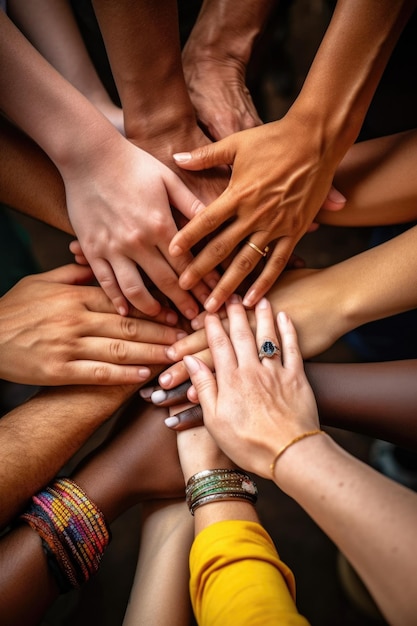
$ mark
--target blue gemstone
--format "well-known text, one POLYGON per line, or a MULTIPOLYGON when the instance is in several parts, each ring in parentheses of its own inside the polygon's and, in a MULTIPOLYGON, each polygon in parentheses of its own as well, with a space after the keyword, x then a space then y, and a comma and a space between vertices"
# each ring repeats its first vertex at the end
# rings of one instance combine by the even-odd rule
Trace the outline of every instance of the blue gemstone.
POLYGON ((266 356, 270 356, 274 355, 275 351, 275 347, 274 344, 270 341, 265 341, 263 344, 262 348, 264 353, 266 356))

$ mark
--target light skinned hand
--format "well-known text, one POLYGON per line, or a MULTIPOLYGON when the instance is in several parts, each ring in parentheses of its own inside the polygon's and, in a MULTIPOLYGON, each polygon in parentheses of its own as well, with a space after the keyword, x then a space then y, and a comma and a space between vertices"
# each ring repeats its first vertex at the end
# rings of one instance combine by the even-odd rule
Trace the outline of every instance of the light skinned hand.
POLYGON ((204 363, 192 356, 185 357, 185 363, 202 408, 206 427, 224 453, 240 467, 266 478, 270 478, 270 465, 278 450, 298 435, 318 427, 318 414, 314 395, 306 377, 294 327, 286 314, 281 311, 277 317, 278 333, 274 323, 274 317, 268 301, 263 298, 256 307, 256 338, 251 330, 245 310, 237 296, 233 296, 226 307, 230 326, 230 339, 217 315, 208 315, 205 321, 207 336, 215 367, 215 376, 204 363), (266 339, 281 347, 281 356, 259 359, 258 354, 260 347, 266 339))
POLYGON ((111 385, 143 383, 152 378, 154 366, 169 363, 166 348, 185 333, 171 325, 177 321, 177 316, 164 308, 158 317, 148 320, 135 317, 122 317, 115 312, 112 303, 100 287, 86 285, 93 277, 90 268, 69 265, 48 272, 24 278, 0 299, 0 377, 6 380, 27 384, 43 386, 81 384, 111 385))
MULTIPOLYGON (((264 263, 262 271, 244 296, 244 304, 251 307, 266 293, 286 266, 294 247, 309 228, 329 193, 336 164, 327 155, 323 155, 310 137, 308 130, 295 116, 288 113, 282 120, 236 133, 216 143, 190 152, 174 155, 177 164, 186 169, 197 170, 224 164, 233 165, 229 186, 219 198, 197 214, 173 239, 169 249, 172 255, 180 256, 187 252, 200 240, 222 227, 181 275, 179 285, 188 290, 209 271, 233 253, 235 257, 205 304, 205 309, 210 312, 216 311, 260 262, 264 263), (264 260, 258 251, 245 244, 249 240, 263 251, 268 245, 271 249, 264 260)), ((340 209, 346 200, 340 195, 340 209)), ((335 193, 331 204, 335 207, 335 193)))
MULTIPOLYGON (((94 159, 84 159, 82 154, 67 168, 60 168, 65 184, 69 216, 83 253, 101 286, 120 314, 127 315, 129 302, 145 314, 152 316, 159 314, 161 306, 144 285, 141 275, 141 269, 162 293, 167 296, 186 318, 191 319, 198 313, 199 307, 195 298, 179 286, 178 277, 192 258, 191 253, 175 260, 168 251, 169 243, 178 230, 170 206, 174 205, 188 220, 194 215, 195 211, 203 206, 199 200, 169 168, 118 134, 112 133, 94 159)), ((209 291, 208 286, 198 283, 193 291, 198 301, 204 301, 209 291)))

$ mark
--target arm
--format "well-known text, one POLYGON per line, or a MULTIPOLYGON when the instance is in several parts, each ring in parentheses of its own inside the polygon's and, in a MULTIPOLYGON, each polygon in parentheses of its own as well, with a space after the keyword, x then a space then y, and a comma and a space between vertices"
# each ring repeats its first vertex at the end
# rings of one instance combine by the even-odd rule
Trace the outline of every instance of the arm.
POLYGON ((271 310, 266 300, 261 300, 256 309, 256 339, 252 334, 245 312, 239 301, 235 300, 227 306, 231 329, 230 341, 217 316, 208 316, 206 322, 209 344, 214 356, 216 380, 208 368, 193 357, 186 357, 186 363, 203 409, 206 426, 224 452, 239 465, 266 478, 272 478, 279 487, 297 501, 345 554, 365 583, 387 620, 393 623, 414 624, 417 604, 409 585, 416 575, 415 555, 409 551, 414 539, 417 510, 417 494, 391 481, 348 454, 327 436, 320 435, 317 410, 313 393, 306 378, 294 328, 286 314, 280 313, 277 318, 280 345, 271 310), (266 337, 281 346, 282 354, 259 361, 258 349, 266 337))
POLYGON ((191 100, 199 120, 207 130, 209 135, 217 140, 243 129, 257 126, 262 123, 252 101, 250 94, 245 84, 247 67, 255 44, 275 4, 275 0, 250 1, 241 2, 236 12, 233 0, 220 0, 212 1, 204 0, 198 18, 184 47, 182 55, 185 79, 191 100))
MULTIPOLYGON (((183 168, 194 170, 226 163, 234 166, 230 183, 223 196, 193 218, 171 242, 170 250, 173 255, 180 256, 203 238, 222 226, 220 233, 216 234, 181 276, 180 285, 187 290, 213 267, 231 254, 237 246, 249 240, 261 250, 272 243, 272 249, 259 276, 246 293, 244 303, 251 307, 268 290, 285 267, 291 253, 316 216, 328 192, 338 164, 357 137, 367 109, 394 45, 415 4, 412 0, 394 3, 389 0, 376 3, 371 0, 339 0, 335 12, 314 60, 300 94, 283 119, 238 133, 197 151, 177 155, 176 160, 183 168)), ((258 264, 261 259, 259 252, 244 244, 205 304, 206 311, 215 312, 258 264)))
POLYGON ((227 182, 227 171, 219 169, 208 172, 186 172, 177 167, 172 158, 173 152, 210 143, 198 126, 183 75, 176 0, 161 0, 156 4, 150 0, 135 2, 124 0, 116 3, 109 0, 94 0, 93 4, 105 43, 124 113, 126 136, 134 143, 150 153, 176 172, 203 203, 212 202, 224 189, 227 182))
POLYGON ((320 211, 317 217, 317 222, 338 226, 369 226, 410 222, 417 219, 416 199, 417 189, 413 173, 415 169, 417 158, 417 131, 412 130, 405 132, 358 143, 349 150, 336 171, 334 182, 337 188, 345 194, 347 199, 346 205, 338 211, 320 211))
POLYGON ((99 109, 120 132, 124 132, 122 110, 112 102, 97 73, 86 48, 72 10, 68 0, 35 0, 29 3, 22 0, 9 0, 7 4, 7 12, 9 16, 29 40, 52 65, 99 109))
MULTIPOLYGON (((2 12, 0 16, 1 37, 0 42, 3 63, 0 75, 1 105, 5 114, 35 140, 54 162, 64 181, 69 216, 82 248, 97 278, 121 314, 127 314, 126 294, 135 307, 150 315, 157 315, 161 306, 145 287, 137 268, 137 262, 158 288, 174 302, 184 315, 193 317, 199 308, 193 297, 178 286, 179 264, 167 260, 167 247, 176 229, 171 210, 170 202, 190 218, 192 212, 201 205, 197 199, 170 170, 125 139, 91 103, 48 64, 29 43, 2 12)), ((206 294, 206 288, 203 293, 196 291, 197 298, 206 294)))
MULTIPOLYGON (((133 406, 122 416, 123 428, 117 428, 100 447, 77 468, 71 477, 86 493, 102 512, 108 525, 133 505, 142 500, 177 497, 183 498, 184 486, 182 474, 179 466, 175 435, 167 430, 162 421, 167 412, 158 409, 133 406), (156 460, 162 452, 166 463, 160 465, 156 460)), ((0 539, 0 610, 3 622, 9 626, 33 625, 38 624, 45 610, 57 598, 58 590, 53 577, 49 571, 39 536, 26 525, 18 525, 0 539)), ((68 414, 68 420, 74 419, 74 414, 68 414)), ((96 400, 100 401, 96 391, 96 400)), ((36 418, 42 417, 37 413, 36 418)))
POLYGON ((115 313, 111 302, 99 287, 87 285, 93 277, 89 268, 69 265, 41 274, 25 277, 0 299, 0 378, 33 386, 91 384, 106 385, 143 383, 151 374, 150 365, 162 367, 170 362, 166 354, 166 348, 180 336, 185 335, 182 331, 167 324, 174 314, 165 308, 156 320, 139 319, 133 315, 123 318, 115 313))
MULTIPOLYGON (((257 621, 257 616, 262 615, 262 624, 287 623, 305 625, 306 621, 297 611, 294 601, 295 589, 292 572, 279 558, 272 540, 262 527, 253 504, 238 498, 234 500, 218 500, 196 507, 194 514, 195 537, 190 556, 190 585, 191 597, 197 622, 201 626, 213 626, 227 623, 252 624, 257 621)), ((235 465, 219 449, 206 430, 202 427, 178 433, 178 449, 185 482, 199 472, 208 469, 235 469, 235 465)))

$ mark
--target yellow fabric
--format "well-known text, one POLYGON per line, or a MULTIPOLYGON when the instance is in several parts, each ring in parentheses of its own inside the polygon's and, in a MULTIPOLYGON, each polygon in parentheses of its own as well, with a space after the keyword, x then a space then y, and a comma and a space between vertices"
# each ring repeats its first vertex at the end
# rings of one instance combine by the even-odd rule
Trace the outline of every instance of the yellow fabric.
POLYGON ((240 626, 308 626, 308 622, 298 612, 294 602, 295 592, 294 578, 290 569, 280 560, 273 543, 267 532, 257 523, 238 520, 232 520, 215 523, 209 526, 196 536, 190 555, 190 593, 196 619, 199 626, 223 626, 227 625, 240 626))

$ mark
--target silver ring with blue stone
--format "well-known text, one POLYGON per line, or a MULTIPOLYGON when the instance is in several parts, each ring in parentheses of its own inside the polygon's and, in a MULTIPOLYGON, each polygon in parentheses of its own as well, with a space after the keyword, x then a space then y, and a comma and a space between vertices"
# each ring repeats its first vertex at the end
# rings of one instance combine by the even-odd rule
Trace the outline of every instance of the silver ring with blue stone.
POLYGON ((269 340, 265 341, 264 341, 262 345, 258 355, 261 362, 264 357, 271 358, 277 354, 280 354, 280 349, 276 344, 269 340))

